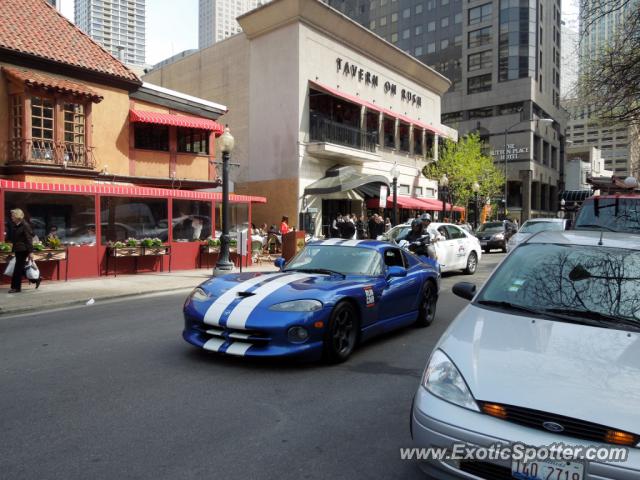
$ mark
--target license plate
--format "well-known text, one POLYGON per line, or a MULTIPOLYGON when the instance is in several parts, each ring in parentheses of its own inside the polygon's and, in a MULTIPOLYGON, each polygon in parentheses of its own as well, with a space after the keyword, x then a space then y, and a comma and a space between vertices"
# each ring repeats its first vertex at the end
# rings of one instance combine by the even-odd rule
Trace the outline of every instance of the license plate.
POLYGON ((488 243, 489 242, 482 240, 484 241, 480 241, 480 245, 482 246, 486 246, 488 243))
POLYGON ((524 462, 514 460, 512 463, 512 474, 513 478, 521 480, 583 480, 584 470, 584 464, 580 462, 554 461, 534 461, 524 462))

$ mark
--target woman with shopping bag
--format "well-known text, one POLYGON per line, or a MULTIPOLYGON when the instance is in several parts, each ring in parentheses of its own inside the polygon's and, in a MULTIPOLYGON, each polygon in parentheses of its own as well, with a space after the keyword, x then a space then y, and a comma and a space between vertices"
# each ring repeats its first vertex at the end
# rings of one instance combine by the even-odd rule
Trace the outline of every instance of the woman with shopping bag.
MULTIPOLYGON (((14 225, 12 236, 12 251, 14 255, 15 261, 12 277, 10 293, 17 293, 21 291, 22 278, 25 274, 25 266, 28 258, 33 263, 33 232, 30 225, 24 218, 24 212, 20 209, 15 209, 11 211, 11 220, 14 225)), ((29 279, 30 283, 35 283, 37 289, 40 285, 41 279, 38 274, 38 279, 29 279)))

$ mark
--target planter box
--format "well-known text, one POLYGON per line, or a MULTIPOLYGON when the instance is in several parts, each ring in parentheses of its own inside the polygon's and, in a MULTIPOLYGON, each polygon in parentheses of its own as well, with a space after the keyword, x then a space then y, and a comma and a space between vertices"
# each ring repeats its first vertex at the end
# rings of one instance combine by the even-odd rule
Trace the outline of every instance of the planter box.
POLYGON ((142 255, 142 247, 128 247, 109 247, 109 255, 115 257, 134 257, 142 255))
POLYGON ((170 253, 170 247, 168 246, 160 246, 158 247, 142 247, 142 255, 145 256, 154 256, 169 255, 170 253))
POLYGON ((66 260, 67 256, 67 253, 66 249, 46 249, 41 251, 34 251, 33 256, 35 261, 55 261, 66 260))
POLYGON ((216 246, 202 245, 200 250, 204 253, 213 254, 218 254, 220 251, 220 246, 216 246))
POLYGON ((0 252, 0 263, 8 263, 10 258, 14 255, 10 252, 0 252))

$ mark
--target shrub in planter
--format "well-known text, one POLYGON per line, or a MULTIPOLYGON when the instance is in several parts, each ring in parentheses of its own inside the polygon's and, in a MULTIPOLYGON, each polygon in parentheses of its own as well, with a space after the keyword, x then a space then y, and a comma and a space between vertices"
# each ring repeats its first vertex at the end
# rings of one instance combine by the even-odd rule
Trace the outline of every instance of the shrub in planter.
POLYGON ((0 252, 4 253, 11 252, 12 248, 12 244, 7 242, 0 242, 0 252))
POLYGON ((42 251, 45 249, 45 245, 41 242, 33 242, 33 250, 37 252, 42 251))
POLYGON ((125 245, 127 247, 135 247, 139 246, 139 241, 133 238, 128 238, 127 240, 126 238, 125 245))

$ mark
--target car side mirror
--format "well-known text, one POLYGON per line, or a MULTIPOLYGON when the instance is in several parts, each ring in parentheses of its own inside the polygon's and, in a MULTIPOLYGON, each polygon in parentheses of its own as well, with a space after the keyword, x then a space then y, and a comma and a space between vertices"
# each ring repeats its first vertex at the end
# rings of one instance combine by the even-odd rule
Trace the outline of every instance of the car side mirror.
POLYGON ((279 257, 274 261, 274 265, 281 271, 283 270, 285 265, 286 261, 283 257, 279 257))
POLYGON ((406 277, 408 271, 404 268, 399 266, 391 266, 388 268, 387 275, 387 279, 395 277, 406 277))
POLYGON ((468 282, 459 282, 454 284, 452 290, 454 294, 458 296, 467 300, 472 300, 476 293, 477 289, 476 285, 472 283, 468 282))

